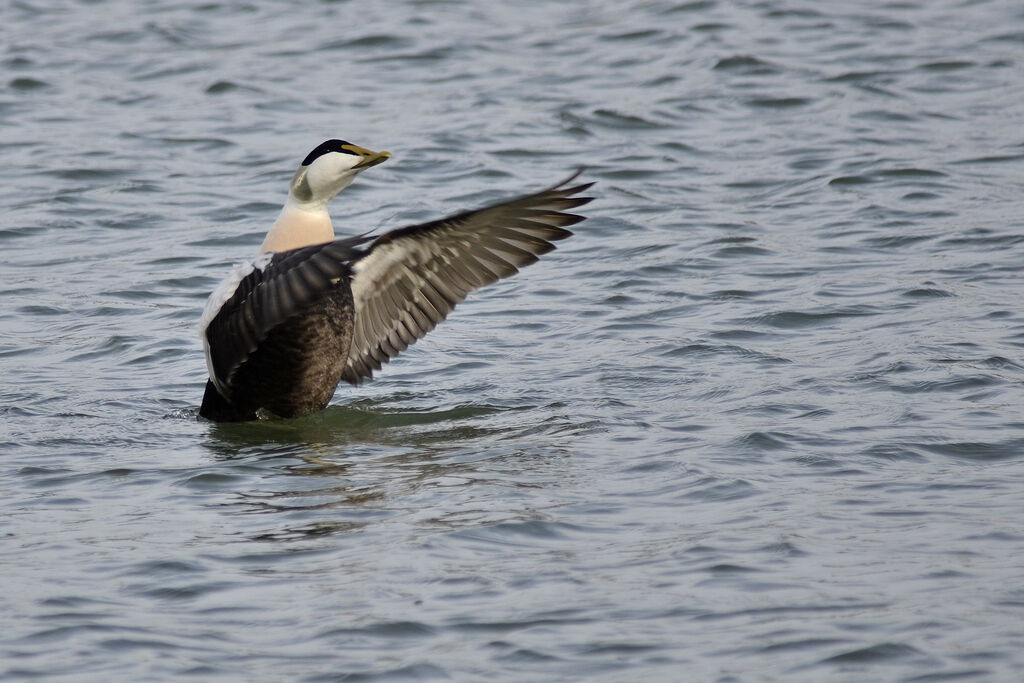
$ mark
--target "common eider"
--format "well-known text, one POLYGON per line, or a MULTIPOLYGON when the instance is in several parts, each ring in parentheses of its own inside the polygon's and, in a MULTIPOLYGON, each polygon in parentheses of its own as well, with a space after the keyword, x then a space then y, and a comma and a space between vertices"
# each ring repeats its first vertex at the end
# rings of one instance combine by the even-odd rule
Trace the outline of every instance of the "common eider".
POLYGON ((291 418, 324 409, 342 379, 356 386, 436 326, 469 292, 515 273, 555 247, 552 243, 572 235, 565 227, 585 219, 568 211, 593 199, 576 195, 594 183, 571 185, 576 175, 544 191, 426 223, 400 228, 376 237, 363 235, 336 240, 326 204, 361 172, 390 158, 389 152, 374 152, 336 138, 318 145, 302 162, 291 180, 288 199, 254 261, 241 264, 211 293, 200 322, 209 376, 199 415, 214 421, 249 421, 264 413, 291 418))

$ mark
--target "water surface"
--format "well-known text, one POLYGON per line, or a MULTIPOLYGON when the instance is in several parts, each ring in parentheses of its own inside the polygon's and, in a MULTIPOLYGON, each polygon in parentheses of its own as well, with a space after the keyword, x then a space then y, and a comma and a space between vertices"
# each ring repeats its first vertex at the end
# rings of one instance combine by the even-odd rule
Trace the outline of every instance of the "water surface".
POLYGON ((0 676, 14 680, 378 680, 1015 680, 1024 665, 1024 393, 1022 287, 1024 164, 1024 9, 1012 0, 873 2, 525 2, 503 7, 461 1, 384 3, 21 2, 0 8, 0 179, 0 377, 0 676), (291 421, 221 426, 195 420, 206 372, 195 328, 206 296, 234 263, 254 253, 283 200, 292 170, 311 148, 330 136, 393 152, 395 159, 366 173, 332 205, 341 232, 398 227, 551 184, 582 166, 597 195, 575 237, 517 277, 471 296, 447 322, 359 389, 342 388, 324 413, 291 421))

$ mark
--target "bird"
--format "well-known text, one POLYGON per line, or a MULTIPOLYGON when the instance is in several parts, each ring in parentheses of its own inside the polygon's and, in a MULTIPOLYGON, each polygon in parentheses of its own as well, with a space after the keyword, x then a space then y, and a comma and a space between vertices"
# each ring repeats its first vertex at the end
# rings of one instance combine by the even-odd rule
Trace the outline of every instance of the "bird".
POLYGON ((325 409, 342 379, 355 387, 373 377, 373 372, 433 329, 472 291, 512 275, 555 248, 554 243, 574 234, 565 228, 586 218, 570 211, 591 201, 594 197, 578 196, 594 183, 574 184, 581 171, 544 190, 424 223, 397 228, 376 236, 367 233, 336 239, 327 203, 364 171, 392 157, 387 151, 375 152, 338 138, 320 143, 305 157, 291 179, 287 200, 253 260, 238 264, 210 294, 199 323, 209 377, 198 416, 216 422, 242 422, 265 418, 295 418, 325 409))

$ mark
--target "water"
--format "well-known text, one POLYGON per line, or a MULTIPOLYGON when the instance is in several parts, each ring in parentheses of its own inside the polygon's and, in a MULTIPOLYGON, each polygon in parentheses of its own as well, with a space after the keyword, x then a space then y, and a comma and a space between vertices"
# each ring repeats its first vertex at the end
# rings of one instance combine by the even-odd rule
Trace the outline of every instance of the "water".
POLYGON ((395 680, 1016 680, 1024 663, 1024 386, 1021 258, 1024 248, 1024 11, 1016 1, 779 2, 377 3, 18 2, 0 8, 0 179, 0 374, 0 671, 7 680, 395 680), (553 183, 580 166, 598 185, 578 235, 520 276, 472 296, 451 319, 359 390, 343 387, 324 413, 296 421, 220 426, 195 420, 206 372, 195 328, 206 295, 236 261, 253 254, 281 203, 296 162, 329 136, 392 152, 396 158, 366 173, 332 205, 343 232, 400 226, 553 183))

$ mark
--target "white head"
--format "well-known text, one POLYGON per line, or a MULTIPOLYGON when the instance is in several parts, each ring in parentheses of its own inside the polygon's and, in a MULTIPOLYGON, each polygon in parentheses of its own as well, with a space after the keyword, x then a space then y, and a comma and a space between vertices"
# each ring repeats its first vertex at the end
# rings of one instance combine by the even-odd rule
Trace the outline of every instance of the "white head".
POLYGON ((301 205, 324 205, 349 184, 362 170, 381 163, 392 156, 387 152, 374 152, 342 140, 332 139, 320 144, 307 155, 294 175, 290 185, 289 199, 301 205))
POLYGON ((392 156, 387 152, 374 152, 342 140, 332 139, 321 144, 308 154, 291 179, 288 199, 280 215, 262 244, 261 252, 282 251, 334 240, 333 227, 327 209, 327 203, 365 169, 383 162, 392 156))

